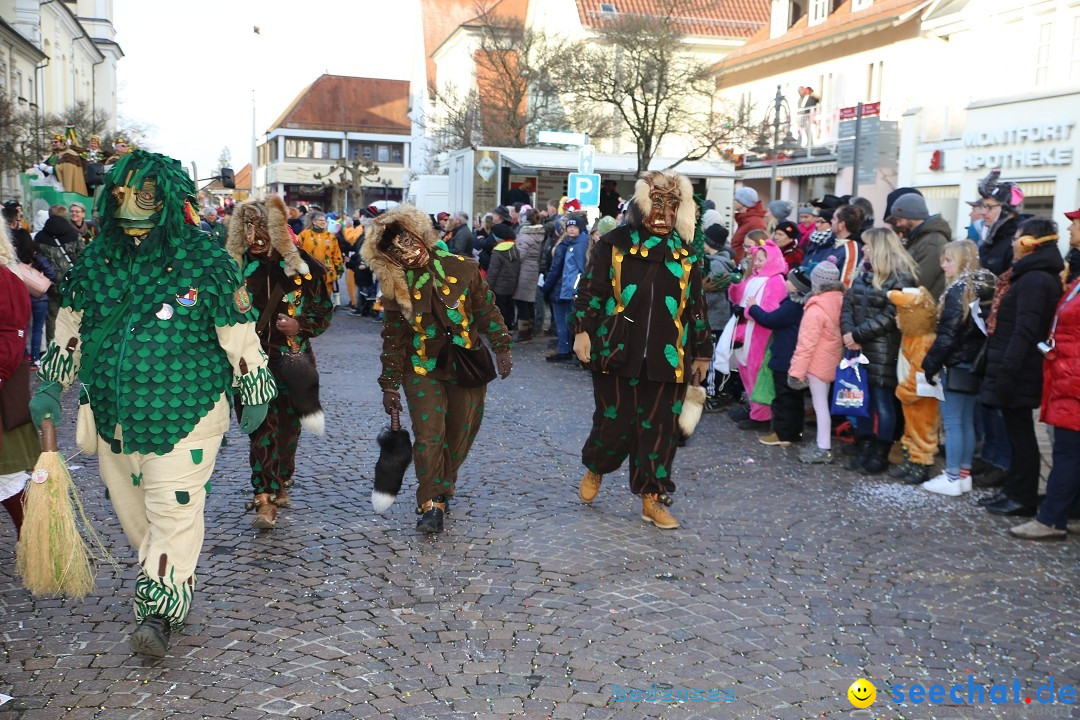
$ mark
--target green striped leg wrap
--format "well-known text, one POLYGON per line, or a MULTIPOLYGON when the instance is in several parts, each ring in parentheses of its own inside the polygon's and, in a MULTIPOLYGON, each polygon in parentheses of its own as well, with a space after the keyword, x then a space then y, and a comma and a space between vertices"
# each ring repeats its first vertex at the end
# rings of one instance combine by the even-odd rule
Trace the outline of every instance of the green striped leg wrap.
POLYGON ((135 607, 136 622, 141 622, 147 615, 156 614, 169 618, 172 629, 177 632, 183 625, 190 610, 193 597, 195 578, 178 583, 154 581, 141 570, 136 580, 135 607))

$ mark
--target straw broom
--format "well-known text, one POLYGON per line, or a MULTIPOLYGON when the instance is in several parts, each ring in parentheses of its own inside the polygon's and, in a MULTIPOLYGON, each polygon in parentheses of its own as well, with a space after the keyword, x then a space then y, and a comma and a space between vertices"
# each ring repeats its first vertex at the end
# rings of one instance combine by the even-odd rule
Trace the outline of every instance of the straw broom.
POLYGON ((80 533, 75 518, 76 506, 88 532, 92 533, 72 478, 58 449, 55 427, 50 418, 42 421, 42 453, 37 462, 24 498, 24 520, 16 557, 17 569, 25 586, 34 595, 61 595, 76 599, 84 597, 94 588, 95 571, 91 563, 89 550, 80 533))

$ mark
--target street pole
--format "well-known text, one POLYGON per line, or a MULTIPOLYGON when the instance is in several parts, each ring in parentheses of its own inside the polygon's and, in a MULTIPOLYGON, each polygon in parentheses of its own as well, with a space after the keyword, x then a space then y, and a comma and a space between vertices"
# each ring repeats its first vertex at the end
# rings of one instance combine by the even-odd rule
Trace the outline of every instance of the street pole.
POLYGON ((256 174, 258 163, 257 150, 256 119, 256 92, 254 88, 252 90, 252 131, 251 154, 251 186, 249 199, 255 199, 256 195, 256 174))
POLYGON ((784 98, 781 93, 781 87, 778 83, 776 95, 774 101, 774 116, 773 123, 774 129, 773 148, 771 168, 771 196, 770 200, 774 200, 778 199, 778 161, 777 157, 779 142, 780 112, 784 98))
POLYGON ((852 196, 856 196, 858 192, 859 151, 861 122, 863 103, 859 102, 856 107, 855 130, 853 161, 853 165, 852 196))

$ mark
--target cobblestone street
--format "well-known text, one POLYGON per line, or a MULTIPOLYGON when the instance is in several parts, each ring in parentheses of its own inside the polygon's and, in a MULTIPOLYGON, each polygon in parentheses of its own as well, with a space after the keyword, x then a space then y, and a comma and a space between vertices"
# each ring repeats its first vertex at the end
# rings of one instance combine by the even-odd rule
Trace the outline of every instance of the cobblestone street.
MULTIPOLYGON (((93 457, 70 460, 89 513, 123 568, 100 567, 96 590, 84 600, 33 599, 14 575, 14 529, 0 518, 0 692, 15 698, 0 707, 0 720, 321 717, 325 718, 463 719, 528 718, 810 718, 851 716, 847 687, 862 676, 877 686, 877 700, 867 713, 879 718, 1080 717, 1078 705, 1038 705, 1035 688, 1080 684, 1080 543, 1037 544, 1008 538, 1013 519, 990 516, 969 499, 940 497, 884 479, 867 479, 833 466, 800 466, 792 449, 765 447, 721 414, 708 415, 675 463, 677 531, 660 531, 642 521, 624 471, 607 478, 592 508, 577 500, 581 449, 592 407, 588 373, 543 362, 544 341, 518 348, 511 378, 491 384, 483 427, 465 466, 445 533, 431 537, 416 534, 411 471, 398 501, 385 516, 373 514, 369 498, 378 431, 386 422, 377 385, 379 324, 339 312, 327 334, 316 341, 328 433, 301 440, 293 508, 281 512, 276 529, 263 533, 250 528, 247 443, 234 424, 216 467, 194 610, 164 661, 131 656, 133 556, 104 498, 93 457), (892 685, 967 685, 970 674, 978 685, 1021 683, 1020 705, 899 705, 889 697, 892 685), (648 690, 716 689, 720 700, 675 702, 622 699, 630 689, 648 690)), ((61 450, 74 454, 74 392, 66 394, 61 450)))

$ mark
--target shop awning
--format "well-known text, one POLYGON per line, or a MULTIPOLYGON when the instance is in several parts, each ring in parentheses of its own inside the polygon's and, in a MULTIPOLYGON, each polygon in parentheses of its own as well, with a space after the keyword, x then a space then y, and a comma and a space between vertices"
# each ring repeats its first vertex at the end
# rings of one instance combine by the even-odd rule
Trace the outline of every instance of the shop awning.
MULTIPOLYGON (((777 175, 782 178, 833 175, 837 174, 837 162, 834 160, 822 162, 795 164, 780 164, 777 168, 777 175)), ((772 166, 737 171, 737 178, 743 180, 768 179, 772 178, 772 166)))
POLYGON ((1054 197, 1056 193, 1056 183, 1052 180, 1047 181, 1019 182, 1017 184, 1020 188, 1026 197, 1054 197))
POLYGON ((917 188, 924 198, 930 200, 957 200, 960 196, 959 185, 946 185, 944 186, 939 186, 921 187, 917 188))

